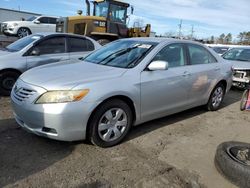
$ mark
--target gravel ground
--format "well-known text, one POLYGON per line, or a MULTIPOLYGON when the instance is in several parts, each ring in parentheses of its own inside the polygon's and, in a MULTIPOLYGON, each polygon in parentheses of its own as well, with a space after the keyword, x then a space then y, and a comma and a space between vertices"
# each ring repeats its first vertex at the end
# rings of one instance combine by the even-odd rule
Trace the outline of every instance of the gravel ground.
POLYGON ((221 142, 231 140, 249 142, 250 122, 249 112, 243 112, 239 111, 239 102, 242 92, 233 90, 226 96, 222 109, 216 112, 208 112, 201 107, 192 109, 181 113, 149 122, 133 128, 128 137, 124 142, 117 146, 106 149, 96 147, 86 142, 75 142, 71 143, 55 141, 33 135, 19 128, 13 119, 9 98, 0 98, 0 187, 136 187, 140 188, 145 187, 157 187, 161 188, 170 187, 176 188, 179 187, 196 188, 203 187, 224 188, 222 187, 231 188, 235 187, 222 177, 216 170, 213 163, 214 155, 217 147, 221 142))

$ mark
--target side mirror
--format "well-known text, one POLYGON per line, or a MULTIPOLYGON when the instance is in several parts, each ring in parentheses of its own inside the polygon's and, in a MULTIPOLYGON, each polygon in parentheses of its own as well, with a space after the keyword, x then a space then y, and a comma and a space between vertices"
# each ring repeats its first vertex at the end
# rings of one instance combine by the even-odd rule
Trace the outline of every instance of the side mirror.
POLYGON ((34 23, 36 24, 40 24, 40 21, 39 20, 35 20, 34 23))
POLYGON ((168 62, 164 61, 154 61, 150 63, 148 67, 148 70, 152 71, 163 70, 167 70, 168 68, 168 62))
POLYGON ((34 56, 39 56, 40 55, 40 51, 38 49, 34 49, 31 51, 31 55, 34 56))

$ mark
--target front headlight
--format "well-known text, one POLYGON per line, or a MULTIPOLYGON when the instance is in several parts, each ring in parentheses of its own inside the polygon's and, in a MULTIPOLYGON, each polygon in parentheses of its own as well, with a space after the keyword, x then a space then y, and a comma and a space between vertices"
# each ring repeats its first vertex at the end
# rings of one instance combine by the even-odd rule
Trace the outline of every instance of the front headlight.
POLYGON ((73 102, 78 101, 85 97, 89 92, 89 89, 86 89, 82 90, 78 90, 60 91, 49 91, 43 94, 35 103, 36 104, 56 103, 60 103, 73 102))
POLYGON ((12 23, 7 25, 10 27, 13 27, 18 26, 18 23, 12 23))

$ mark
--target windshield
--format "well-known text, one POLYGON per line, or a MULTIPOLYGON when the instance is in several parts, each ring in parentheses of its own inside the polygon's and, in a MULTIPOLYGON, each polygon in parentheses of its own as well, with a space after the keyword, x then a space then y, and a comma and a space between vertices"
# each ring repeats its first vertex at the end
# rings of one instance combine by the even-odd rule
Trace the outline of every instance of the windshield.
POLYGON ((96 1, 95 6, 95 16, 102 17, 107 17, 108 13, 108 3, 106 2, 97 3, 96 1))
POLYGON ((134 41, 118 41, 109 44, 96 51, 85 58, 84 61, 90 62, 91 63, 109 66, 123 68, 132 68, 136 66, 146 55, 149 51, 150 51, 155 47, 157 43, 150 42, 134 41))
POLYGON ((35 16, 33 16, 29 18, 25 21, 33 21, 38 17, 35 16))
POLYGON ((232 49, 227 52, 223 55, 223 58, 227 60, 243 61, 249 61, 250 63, 250 48, 248 49, 239 48, 236 48, 232 49))
POLYGON ((32 35, 28 36, 18 40, 15 42, 11 44, 6 47, 6 50, 13 52, 19 51, 21 50, 33 42, 38 40, 44 36, 41 35, 32 35))

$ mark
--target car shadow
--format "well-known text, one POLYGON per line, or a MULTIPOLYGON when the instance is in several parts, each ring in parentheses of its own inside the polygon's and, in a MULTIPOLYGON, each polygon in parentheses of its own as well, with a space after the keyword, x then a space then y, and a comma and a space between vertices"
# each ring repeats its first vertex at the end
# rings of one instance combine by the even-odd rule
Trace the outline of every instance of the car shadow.
POLYGON ((8 119, 4 120, 0 120, 0 187, 3 187, 9 184, 14 183, 31 175, 43 170, 47 168, 53 164, 61 160, 71 154, 74 148, 75 144, 67 142, 61 142, 39 137, 33 134, 28 133, 19 127, 16 123, 14 119, 8 119))
MULTIPOLYGON (((193 108, 182 112, 171 115, 161 118, 147 122, 137 126, 133 127, 128 136, 126 139, 126 141, 132 140, 136 138, 144 135, 163 127, 169 126, 178 122, 189 119, 193 117, 198 116, 202 114, 207 112, 206 108, 204 106, 200 106, 200 107, 193 108)), ((230 90, 229 94, 225 97, 221 107, 220 109, 222 109, 228 107, 228 106, 238 102, 241 100, 242 92, 242 91, 235 89, 231 90, 230 90)))

